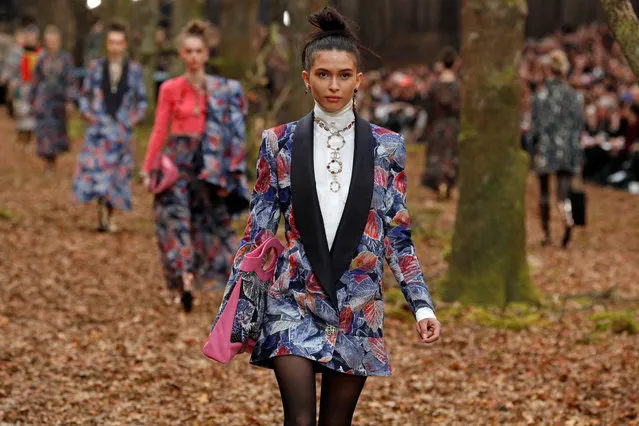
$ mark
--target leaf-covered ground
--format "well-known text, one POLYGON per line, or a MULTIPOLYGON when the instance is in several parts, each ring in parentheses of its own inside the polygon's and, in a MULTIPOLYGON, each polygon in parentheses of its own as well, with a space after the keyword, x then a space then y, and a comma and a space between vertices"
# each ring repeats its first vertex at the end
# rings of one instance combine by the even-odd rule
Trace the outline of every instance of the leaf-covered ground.
MULTIPOLYGON (((271 371, 249 366, 245 355, 224 367, 204 359, 200 352, 219 302, 219 294, 199 294, 194 313, 186 316, 163 302, 163 284, 151 219, 151 199, 137 183, 135 187, 135 212, 120 216, 121 231, 114 235, 95 234, 96 207, 68 204, 73 167, 79 144, 62 159, 57 175, 47 178, 34 154, 25 152, 14 142, 11 124, 3 117, 0 122, 3 138, 0 159, 0 425, 173 425, 278 425, 283 421, 276 383, 271 371)), ((544 294, 543 308, 516 307, 503 313, 438 304, 444 334, 440 342, 429 347, 418 343, 412 324, 395 314, 386 320, 385 329, 393 367, 392 378, 369 378, 355 417, 355 425, 630 425, 639 423, 639 338, 631 333, 637 319, 639 246, 639 197, 600 188, 588 188, 591 209, 589 229, 578 231, 573 247, 567 252, 555 247, 541 248, 536 213, 536 184, 531 176, 528 198, 529 257, 534 281, 544 294), (618 318, 593 320, 593 313, 619 312, 618 318)), ((442 277, 454 219, 454 202, 440 203, 417 183, 423 160, 422 146, 412 146, 408 169, 413 181, 409 194, 418 249, 436 299, 438 279, 442 277)))

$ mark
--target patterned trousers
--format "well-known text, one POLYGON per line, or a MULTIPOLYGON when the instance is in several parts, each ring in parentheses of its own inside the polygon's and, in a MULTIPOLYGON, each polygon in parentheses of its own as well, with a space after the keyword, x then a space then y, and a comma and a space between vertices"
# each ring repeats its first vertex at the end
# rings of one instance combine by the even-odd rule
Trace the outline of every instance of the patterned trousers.
POLYGON ((216 195, 215 188, 197 178, 194 170, 193 165, 201 140, 200 136, 174 136, 169 140, 165 152, 174 162, 179 171, 179 178, 173 187, 155 197, 154 206, 155 230, 168 289, 180 289, 182 284, 181 279, 183 273, 194 272, 196 285, 216 289, 224 288, 230 272, 237 245, 229 214, 223 200, 216 195))

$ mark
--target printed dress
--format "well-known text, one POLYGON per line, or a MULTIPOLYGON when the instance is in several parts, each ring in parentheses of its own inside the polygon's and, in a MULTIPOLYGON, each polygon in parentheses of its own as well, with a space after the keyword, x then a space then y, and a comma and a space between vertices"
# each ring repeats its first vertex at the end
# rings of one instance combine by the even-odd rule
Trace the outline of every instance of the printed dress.
POLYGON ((17 132, 31 132, 35 130, 36 124, 36 120, 31 103, 34 73, 40 52, 40 48, 23 48, 20 60, 13 68, 12 78, 11 78, 14 89, 11 95, 12 97, 16 128, 17 132))
POLYGON ((460 85, 456 82, 435 82, 430 90, 428 102, 428 117, 429 123, 426 132, 427 149, 425 170, 422 179, 423 185, 434 190, 438 189, 441 184, 454 185, 456 181, 458 162, 458 148, 460 97, 460 85))
POLYGON ((85 203, 95 199, 104 199, 107 205, 122 210, 132 210, 132 205, 130 183, 134 168, 134 156, 132 136, 133 126, 143 118, 147 108, 147 99, 143 78, 142 67, 136 62, 125 62, 117 89, 111 93, 108 72, 109 67, 106 58, 92 63, 83 85, 80 101, 80 112, 89 121, 83 146, 78 158, 73 183, 72 202, 85 203))
POLYGON ((67 129, 67 118, 66 105, 76 99, 76 85, 72 74, 73 68, 72 57, 66 52, 52 53, 44 52, 37 63, 34 74, 32 96, 32 103, 36 119, 36 133, 37 155, 46 158, 52 158, 69 150, 69 143, 67 129))

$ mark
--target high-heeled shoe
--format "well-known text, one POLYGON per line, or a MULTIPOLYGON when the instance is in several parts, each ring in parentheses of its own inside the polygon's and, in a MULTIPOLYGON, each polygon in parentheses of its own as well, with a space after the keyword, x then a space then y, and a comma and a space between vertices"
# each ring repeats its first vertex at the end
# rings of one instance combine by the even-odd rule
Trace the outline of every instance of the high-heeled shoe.
POLYGON ((97 231, 100 232, 108 232, 109 230, 109 222, 107 214, 106 207, 102 201, 98 201, 98 224, 97 231))
POLYGON ((193 303, 193 299, 194 299, 192 294, 191 291, 184 291, 181 298, 181 301, 183 308, 186 313, 190 313, 192 310, 193 303))

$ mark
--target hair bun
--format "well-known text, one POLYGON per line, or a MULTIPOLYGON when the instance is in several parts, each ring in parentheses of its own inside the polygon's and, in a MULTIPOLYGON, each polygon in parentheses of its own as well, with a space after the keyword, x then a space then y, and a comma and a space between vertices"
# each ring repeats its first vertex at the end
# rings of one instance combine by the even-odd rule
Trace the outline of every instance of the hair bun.
POLYGON ((192 20, 186 26, 183 31, 185 35, 201 37, 206 37, 209 29, 209 25, 205 21, 199 20, 192 20))
POLYGON ((355 38, 355 37, 344 17, 332 7, 324 7, 324 8, 308 17, 309 23, 323 33, 336 34, 342 35, 349 38, 355 38))

